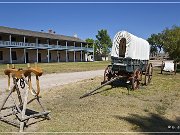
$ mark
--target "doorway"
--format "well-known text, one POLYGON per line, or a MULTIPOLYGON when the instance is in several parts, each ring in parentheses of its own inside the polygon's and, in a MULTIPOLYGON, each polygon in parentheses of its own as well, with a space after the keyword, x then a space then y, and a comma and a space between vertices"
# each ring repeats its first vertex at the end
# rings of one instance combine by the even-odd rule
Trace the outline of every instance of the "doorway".
POLYGON ((126 47, 126 40, 127 39, 123 38, 120 40, 119 49, 119 57, 125 57, 126 47))
POLYGON ((26 54, 26 63, 29 63, 29 55, 27 51, 26 54))
POLYGON ((38 62, 41 63, 41 53, 38 53, 38 62))

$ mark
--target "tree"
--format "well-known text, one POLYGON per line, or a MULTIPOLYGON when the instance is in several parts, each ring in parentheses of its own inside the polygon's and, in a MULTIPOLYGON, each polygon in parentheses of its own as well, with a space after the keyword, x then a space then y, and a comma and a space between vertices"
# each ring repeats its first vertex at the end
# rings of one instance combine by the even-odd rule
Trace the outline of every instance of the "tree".
POLYGON ((180 27, 176 26, 174 26, 170 29, 166 28, 162 33, 164 36, 164 43, 163 47, 166 52, 168 52, 170 57, 175 60, 180 61, 180 27))
POLYGON ((110 36, 108 34, 107 30, 103 29, 101 30, 99 30, 97 36, 96 34, 97 42, 96 40, 97 51, 96 49, 97 53, 99 53, 103 56, 105 56, 105 61, 107 56, 107 54, 111 51, 108 49, 112 47, 112 42, 110 36))
POLYGON ((169 29, 170 28, 167 28, 160 33, 156 34, 152 34, 150 38, 148 38, 148 42, 152 45, 157 47, 160 49, 159 53, 161 50, 162 47, 166 53, 167 51, 170 57, 171 58, 178 61, 179 60, 180 62, 180 27, 176 26, 173 26, 173 27, 169 29))
POLYGON ((152 34, 150 38, 147 39, 147 40, 150 44, 150 45, 154 47, 152 48, 157 48, 155 49, 159 48, 159 53, 160 53, 164 44, 164 35, 161 33, 157 33, 159 34, 152 34))

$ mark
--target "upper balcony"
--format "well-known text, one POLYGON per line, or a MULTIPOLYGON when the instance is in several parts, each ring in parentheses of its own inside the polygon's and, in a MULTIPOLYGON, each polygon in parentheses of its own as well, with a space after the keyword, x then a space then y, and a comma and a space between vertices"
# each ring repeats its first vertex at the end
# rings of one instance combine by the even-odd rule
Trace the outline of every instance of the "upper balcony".
POLYGON ((7 48, 25 48, 29 49, 27 48, 32 49, 42 49, 57 50, 61 50, 76 51, 80 51, 93 52, 93 48, 79 47, 74 46, 56 45, 40 44, 32 43, 16 42, 4 41, 0 40, 0 47, 7 48))

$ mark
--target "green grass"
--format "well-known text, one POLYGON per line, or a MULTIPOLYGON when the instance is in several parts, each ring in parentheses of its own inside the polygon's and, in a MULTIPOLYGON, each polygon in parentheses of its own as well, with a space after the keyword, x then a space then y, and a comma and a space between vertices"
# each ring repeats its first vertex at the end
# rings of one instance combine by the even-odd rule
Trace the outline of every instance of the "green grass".
MULTIPOLYGON (((99 62, 71 62, 65 63, 67 62, 55 63, 39 63, 38 66, 42 68, 44 73, 44 74, 57 73, 72 72, 76 72, 85 71, 94 70, 105 69, 105 67, 109 64, 111 63, 106 61, 101 61, 99 62)), ((8 68, 6 64, 0 64, 0 75, 4 75, 4 69, 8 68)), ((25 64, 15 64, 16 69, 17 68, 21 68, 26 69, 27 65, 25 64)), ((31 64, 32 68, 34 65, 35 64, 31 64)))

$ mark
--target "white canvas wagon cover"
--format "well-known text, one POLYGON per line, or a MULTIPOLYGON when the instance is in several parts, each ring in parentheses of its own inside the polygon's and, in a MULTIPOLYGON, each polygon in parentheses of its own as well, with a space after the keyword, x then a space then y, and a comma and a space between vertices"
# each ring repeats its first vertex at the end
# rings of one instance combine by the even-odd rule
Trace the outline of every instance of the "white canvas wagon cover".
POLYGON ((119 57, 119 52, 120 54, 119 47, 121 39, 126 39, 126 43, 125 58, 129 57, 133 59, 144 60, 149 60, 150 47, 149 43, 145 40, 141 38, 135 36, 130 33, 129 33, 126 31, 122 31, 118 32, 115 36, 113 40, 112 50, 111 52, 111 56, 115 57, 119 57))

